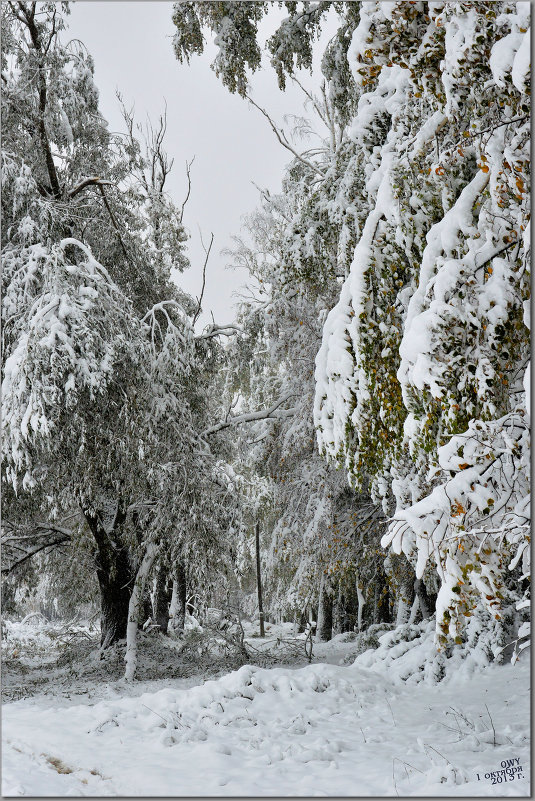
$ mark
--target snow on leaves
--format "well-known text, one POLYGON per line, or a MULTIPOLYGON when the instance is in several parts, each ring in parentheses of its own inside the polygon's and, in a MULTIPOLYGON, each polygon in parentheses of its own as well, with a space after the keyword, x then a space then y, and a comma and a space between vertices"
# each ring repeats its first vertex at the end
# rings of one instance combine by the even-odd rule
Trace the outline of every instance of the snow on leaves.
POLYGON ((366 473, 372 475, 376 497, 395 495, 396 512, 382 543, 408 555, 421 577, 429 559, 435 564, 442 582, 437 609, 438 633, 458 636, 460 614, 469 615, 478 595, 489 610, 498 615, 504 571, 527 554, 528 429, 523 378, 529 358, 529 342, 522 311, 529 294, 528 115, 529 111, 528 4, 430 4, 427 12, 410 3, 364 3, 347 57, 361 93, 351 133, 356 149, 364 155, 366 182, 363 200, 369 210, 339 302, 328 316, 316 365, 315 418, 321 450, 345 465, 351 483, 358 483, 366 473))
POLYGON ((7 452, 9 478, 16 484, 16 475, 25 469, 24 486, 32 486, 34 482, 30 446, 38 437, 43 441, 50 438, 48 448, 57 448, 58 425, 63 414, 75 408, 86 394, 90 400, 103 393, 114 376, 115 363, 123 358, 130 338, 132 321, 128 316, 128 303, 86 246, 73 239, 64 239, 56 245, 46 246, 40 244, 7 251, 4 256, 5 288, 3 298, 4 336, 13 345, 6 360, 2 386, 4 442, 7 452))

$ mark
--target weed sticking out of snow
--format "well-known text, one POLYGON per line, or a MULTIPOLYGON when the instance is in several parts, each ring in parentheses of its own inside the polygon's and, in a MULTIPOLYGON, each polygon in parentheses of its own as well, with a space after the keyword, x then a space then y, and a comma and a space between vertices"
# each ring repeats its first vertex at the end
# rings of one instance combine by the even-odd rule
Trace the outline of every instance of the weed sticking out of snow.
POLYGON ((55 769, 58 774, 70 774, 74 771, 64 764, 60 759, 43 754, 47 762, 55 769))

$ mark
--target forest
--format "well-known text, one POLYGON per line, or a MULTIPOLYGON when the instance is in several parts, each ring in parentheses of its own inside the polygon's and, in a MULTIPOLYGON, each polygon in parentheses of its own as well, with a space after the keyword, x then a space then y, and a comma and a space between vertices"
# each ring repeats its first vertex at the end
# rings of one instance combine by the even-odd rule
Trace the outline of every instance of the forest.
MULTIPOLYGON (((118 96, 125 130, 113 133, 101 113, 92 57, 83 42, 69 37, 69 3, 8 0, 2 4, 2 643, 4 706, 9 749, 4 791, 9 795, 291 795, 444 794, 527 794, 529 694, 530 514, 530 9, 528 2, 179 2, 169 5, 169 42, 183 70, 213 41, 218 49, 212 68, 227 90, 255 108, 289 158, 277 194, 262 188, 225 258, 250 276, 232 320, 199 323, 213 240, 204 239, 204 264, 191 264, 185 215, 193 174, 181 199, 167 191, 175 160, 164 114, 146 123, 118 96), (102 764, 84 772, 68 748, 85 726, 99 704, 109 704, 95 730, 113 751, 124 728, 182 753, 182 786, 167 762, 150 774, 151 785, 129 784, 137 769, 118 756, 124 775, 102 764), (453 710, 460 747, 444 756, 426 741, 406 759, 407 726, 414 703, 436 703, 438 686, 453 710), (292 83, 304 96, 292 124, 283 125, 251 95, 250 77, 261 68, 274 71, 281 93, 292 83), (267 766, 286 766, 281 776, 245 777, 258 763, 247 725, 269 742, 280 721, 282 756, 268 755, 267 766), (324 741, 302 755, 305 741, 317 692, 322 692, 324 741), (45 695, 64 699, 63 741, 42 746, 45 731, 59 725, 45 695), (385 769, 349 771, 357 738, 366 762, 384 758, 364 750, 384 748, 385 769), (266 717, 223 719, 238 697, 258 710, 264 692, 266 717), (198 297, 182 289, 180 277, 191 268, 199 275, 198 297), (287 726, 268 709, 269 693, 290 710, 287 726), (202 781, 200 761, 215 754, 218 767, 202 781), (206 729, 204 711, 230 730, 206 729), (342 715, 358 698, 358 724, 342 715), (38 710, 43 732, 29 734, 38 710), (341 770, 329 780, 329 760, 341 770)), ((430 721, 416 711, 420 734, 430 721)))

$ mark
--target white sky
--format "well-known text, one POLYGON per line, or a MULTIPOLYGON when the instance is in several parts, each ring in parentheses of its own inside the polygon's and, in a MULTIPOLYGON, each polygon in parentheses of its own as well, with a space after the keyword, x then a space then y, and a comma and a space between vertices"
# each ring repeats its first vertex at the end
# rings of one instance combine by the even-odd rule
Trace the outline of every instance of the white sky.
MULTIPOLYGON (((217 50, 210 41, 203 56, 194 56, 189 66, 178 61, 171 46, 175 28, 171 20, 173 2, 151 2, 77 0, 71 7, 67 34, 84 42, 95 61, 95 81, 100 93, 100 107, 112 130, 125 131, 115 94, 119 89, 128 108, 135 103, 136 118, 143 123, 147 114, 156 122, 167 100, 168 132, 165 144, 168 154, 176 160, 167 188, 175 201, 181 204, 186 192, 185 162, 195 156, 192 172, 192 190, 183 220, 191 236, 188 246, 191 268, 177 279, 180 285, 196 297, 200 292, 204 254, 200 243, 199 226, 206 244, 212 231, 215 237, 208 268, 201 323, 210 322, 212 311, 217 323, 229 323, 234 317, 232 294, 248 280, 245 272, 224 270, 229 258, 221 255, 221 250, 232 245, 231 236, 240 233, 240 218, 258 205, 258 193, 252 182, 275 193, 279 190, 284 166, 293 158, 276 140, 266 119, 243 98, 230 94, 209 66, 217 50)), ((303 114, 301 92, 290 85, 284 94, 278 90, 275 72, 268 66, 252 78, 252 96, 282 125, 285 113, 303 114)), ((311 87, 311 78, 306 72, 302 79, 311 87)), ((274 22, 265 27, 271 31, 274 22)))

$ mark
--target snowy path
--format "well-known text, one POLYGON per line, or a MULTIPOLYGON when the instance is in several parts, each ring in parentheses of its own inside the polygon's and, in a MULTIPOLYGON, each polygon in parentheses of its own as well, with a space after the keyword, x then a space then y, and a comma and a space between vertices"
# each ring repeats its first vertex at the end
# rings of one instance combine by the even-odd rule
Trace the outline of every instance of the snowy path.
POLYGON ((80 796, 196 796, 433 795, 529 796, 529 664, 491 668, 478 675, 460 674, 439 685, 405 684, 394 676, 363 668, 357 663, 349 668, 319 663, 295 670, 284 668, 265 669, 246 666, 220 679, 185 689, 164 689, 132 697, 125 686, 123 698, 50 708, 51 698, 32 698, 7 704, 3 707, 3 795, 80 796), (522 777, 494 784, 484 775, 501 769, 501 761, 514 759, 522 777))

